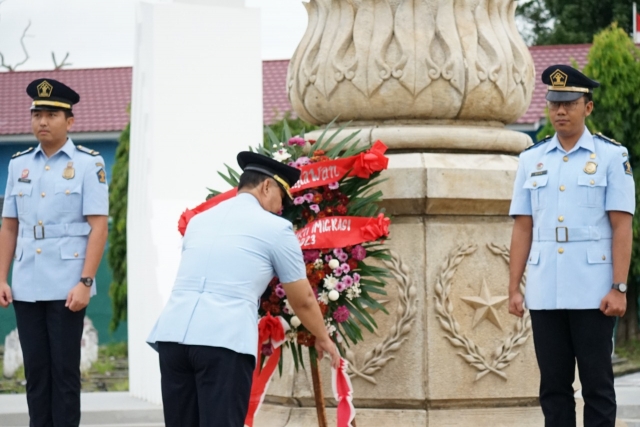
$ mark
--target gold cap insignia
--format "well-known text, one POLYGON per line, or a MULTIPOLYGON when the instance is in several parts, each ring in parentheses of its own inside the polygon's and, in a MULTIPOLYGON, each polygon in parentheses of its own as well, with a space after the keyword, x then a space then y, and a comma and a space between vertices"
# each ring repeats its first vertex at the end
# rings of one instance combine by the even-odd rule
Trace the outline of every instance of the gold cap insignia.
POLYGON ((45 80, 40 83, 37 87, 38 96, 41 97, 45 98, 50 97, 52 92, 53 86, 45 80))
POLYGON ((568 75, 565 73, 558 69, 557 70, 553 72, 550 76, 551 82, 553 87, 565 87, 567 83, 568 75))

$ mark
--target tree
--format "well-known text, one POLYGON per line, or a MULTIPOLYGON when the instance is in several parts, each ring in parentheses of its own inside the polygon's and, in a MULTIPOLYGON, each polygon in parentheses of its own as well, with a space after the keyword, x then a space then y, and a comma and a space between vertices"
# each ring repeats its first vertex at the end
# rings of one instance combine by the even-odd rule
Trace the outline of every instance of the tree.
MULTIPOLYGON (((593 45, 588 54, 588 62, 584 70, 585 74, 601 83, 601 87, 593 91, 595 107, 591 117, 593 127, 604 134, 621 142, 627 147, 632 164, 636 160, 636 169, 633 174, 636 185, 636 201, 640 193, 640 165, 637 161, 640 157, 640 51, 634 44, 625 30, 614 24, 595 36, 593 45)), ((633 222, 633 236, 634 244, 629 277, 628 306, 627 314, 619 321, 617 338, 621 342, 639 337, 638 332, 639 313, 638 308, 638 297, 640 293, 640 206, 637 206, 633 222)))
POLYGON ((531 37, 524 35, 528 42, 536 45, 569 44, 591 43, 594 35, 615 22, 629 34, 632 30, 631 12, 633 0, 520 0, 517 10, 517 14, 528 23, 532 33, 531 37))

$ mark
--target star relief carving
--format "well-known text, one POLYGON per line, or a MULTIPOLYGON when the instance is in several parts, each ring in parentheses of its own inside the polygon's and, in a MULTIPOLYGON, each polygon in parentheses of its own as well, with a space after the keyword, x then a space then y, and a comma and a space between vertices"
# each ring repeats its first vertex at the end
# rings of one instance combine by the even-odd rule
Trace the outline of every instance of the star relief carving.
POLYGON ((499 319, 497 310, 501 307, 508 298, 507 296, 492 296, 485 279, 483 278, 480 294, 479 296, 467 297, 461 297, 461 300, 470 306, 475 309, 472 328, 474 328, 485 319, 487 319, 502 331, 503 328, 499 319))

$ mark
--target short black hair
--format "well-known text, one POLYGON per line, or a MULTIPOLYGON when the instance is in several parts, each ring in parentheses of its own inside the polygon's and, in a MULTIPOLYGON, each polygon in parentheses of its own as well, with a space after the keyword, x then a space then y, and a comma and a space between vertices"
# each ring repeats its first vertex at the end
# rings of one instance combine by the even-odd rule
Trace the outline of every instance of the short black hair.
POLYGON ((256 187, 270 177, 264 174, 258 172, 252 171, 244 171, 240 177, 238 186, 238 190, 242 189, 246 187, 248 189, 252 189, 256 187))
POLYGON ((585 100, 585 104, 586 104, 593 101, 593 94, 591 93, 586 93, 584 96, 585 100))
POLYGON ((65 115, 65 119, 67 119, 71 117, 74 117, 74 115, 72 111, 70 110, 63 110, 65 115))

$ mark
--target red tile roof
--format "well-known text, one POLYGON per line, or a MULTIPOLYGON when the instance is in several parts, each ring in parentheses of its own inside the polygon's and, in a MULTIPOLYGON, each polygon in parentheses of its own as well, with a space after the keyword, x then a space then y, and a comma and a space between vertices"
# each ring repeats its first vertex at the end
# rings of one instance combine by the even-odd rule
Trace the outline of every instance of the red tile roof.
MULTIPOLYGON (((75 132, 97 132, 122 131, 129 119, 126 109, 131 97, 132 67, 112 68, 0 73, 0 92, 2 99, 0 106, 0 135, 31 134, 28 111, 31 100, 25 93, 25 88, 30 81, 40 77, 49 77, 66 83, 81 94, 81 102, 73 109, 76 116, 75 132)), ((536 70, 535 87, 530 108, 516 123, 522 124, 538 122, 544 115, 546 89, 540 80, 540 75, 545 68, 556 63, 570 63, 574 59, 581 68, 585 65, 590 44, 577 45, 534 46, 530 48, 536 70)), ((265 123, 270 123, 281 118, 284 113, 291 111, 286 91, 286 77, 289 60, 263 61, 263 119, 265 123)))
POLYGON ((586 65, 588 52, 591 46, 590 44, 582 44, 578 45, 568 45, 534 46, 529 48, 534 61, 536 74, 535 79, 535 88, 533 94, 531 103, 526 113, 515 122, 520 124, 529 123, 535 123, 545 116, 545 111, 546 101, 545 97, 547 90, 540 77, 543 71, 548 67, 555 64, 571 64, 574 60, 581 69, 586 65))
POLYGON ((43 77, 60 81, 68 85, 81 95, 81 100, 73 109, 76 120, 73 128, 73 132, 99 132, 122 131, 129 119, 127 108, 131 98, 132 76, 132 67, 117 68, 83 69, 72 70, 12 72, 0 73, 0 93, 2 97, 0 104, 0 135, 31 134, 31 127, 28 113, 32 99, 24 92, 28 84, 35 79, 43 77))

